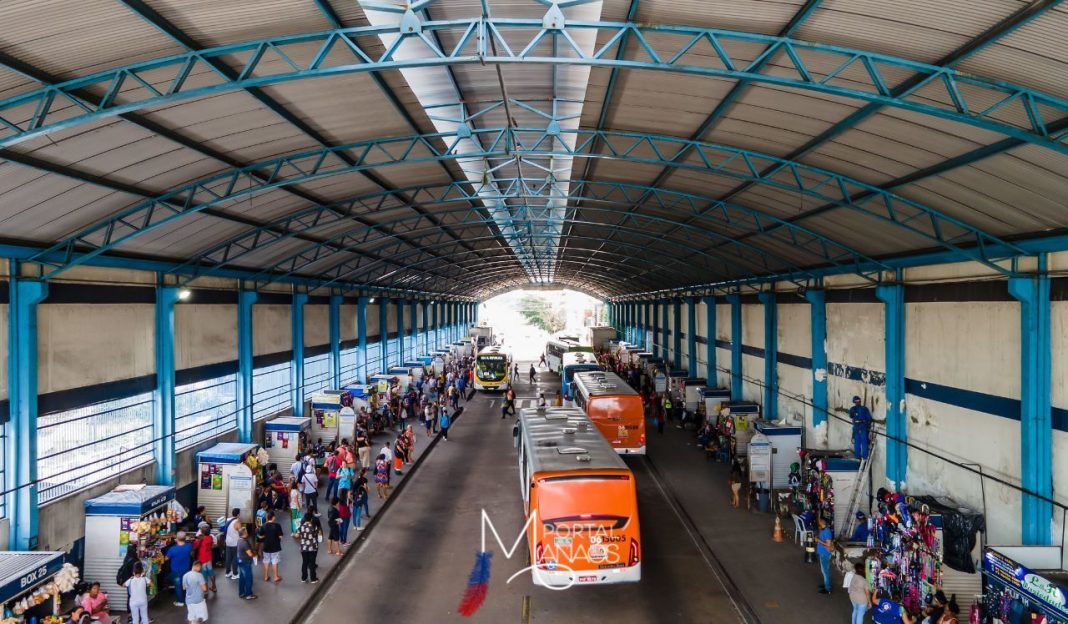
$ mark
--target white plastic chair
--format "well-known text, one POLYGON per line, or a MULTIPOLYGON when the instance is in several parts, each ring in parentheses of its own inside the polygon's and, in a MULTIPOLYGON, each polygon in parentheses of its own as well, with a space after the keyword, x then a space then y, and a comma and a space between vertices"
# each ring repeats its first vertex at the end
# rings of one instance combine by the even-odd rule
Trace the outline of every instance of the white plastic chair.
POLYGON ((794 534, 795 540, 795 544, 804 544, 806 537, 813 532, 812 531, 804 528, 804 524, 799 516, 795 514, 791 514, 795 528, 794 534))

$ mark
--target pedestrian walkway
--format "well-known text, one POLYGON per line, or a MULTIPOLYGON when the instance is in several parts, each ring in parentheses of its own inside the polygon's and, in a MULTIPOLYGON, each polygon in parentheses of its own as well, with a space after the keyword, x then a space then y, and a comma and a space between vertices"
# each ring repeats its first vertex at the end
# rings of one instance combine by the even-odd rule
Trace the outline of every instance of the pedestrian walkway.
MULTIPOLYGON (((282 583, 263 582, 263 566, 254 566, 254 592, 259 599, 245 602, 237 597, 237 582, 221 575, 217 577, 218 595, 212 594, 207 600, 211 622, 230 624, 278 624, 290 622, 318 586, 300 582, 301 558, 297 542, 290 537, 288 513, 280 513, 279 520, 286 535, 279 572, 283 579, 282 583)), ((148 607, 154 624, 186 624, 186 609, 172 605, 173 593, 168 589, 148 607)), ((318 576, 322 581, 345 558, 328 554, 325 540, 320 547, 318 558, 318 576)), ((372 480, 369 504, 373 522, 381 510, 387 518, 390 510, 382 510, 385 500, 378 498, 372 480)), ((433 447, 431 441, 420 433, 416 438, 414 460, 433 447)), ((374 531, 373 526, 365 518, 362 532, 350 527, 349 538, 352 549, 365 531, 374 531)), ((403 475, 393 475, 392 480, 395 495, 400 484, 409 478, 413 464, 403 470, 403 475)), ((326 511, 325 486, 320 489, 320 509, 325 524, 326 511)), ((380 433, 372 441, 376 450, 387 437, 380 433)))
POLYGON ((825 624, 849 621, 851 609, 847 593, 841 586, 841 577, 836 574, 833 593, 829 596, 817 593, 821 578, 818 563, 804 564, 804 552, 788 534, 784 544, 772 541, 774 515, 730 507, 729 465, 706 460, 704 451, 697 446, 694 433, 669 426, 659 435, 650 427, 648 459, 656 471, 668 485, 712 551, 764 624, 825 624))

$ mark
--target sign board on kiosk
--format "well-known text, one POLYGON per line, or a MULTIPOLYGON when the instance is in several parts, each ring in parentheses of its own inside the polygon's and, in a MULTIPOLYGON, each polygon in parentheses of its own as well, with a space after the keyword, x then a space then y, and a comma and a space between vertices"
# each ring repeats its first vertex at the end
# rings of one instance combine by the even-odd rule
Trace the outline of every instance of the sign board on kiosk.
POLYGON ((765 435, 761 434, 755 434, 751 439, 749 443, 748 455, 749 461, 749 478, 750 482, 769 482, 772 477, 772 456, 773 448, 771 443, 765 435))
MULTIPOLYGON (((983 571, 989 581, 996 586, 1002 586, 1022 595, 1038 610, 1052 621, 1068 621, 1068 594, 1063 584, 1058 583, 1050 579, 1055 575, 1063 577, 1064 571, 1046 572, 1029 568, 1017 560, 1000 551, 995 547, 987 547, 983 557, 983 571)), ((1018 551, 1022 554, 1027 554, 1028 547, 1003 547, 1008 552, 1018 551)), ((1055 565, 1060 563, 1058 555, 1055 561, 1049 562, 1055 565)), ((1049 552, 1056 551, 1052 547, 1049 552)), ((1043 547, 1036 547, 1036 551, 1043 547)))
POLYGON ((247 465, 241 464, 233 468, 229 475, 228 509, 241 509, 240 517, 250 522, 255 512, 255 501, 254 494, 255 478, 247 465))

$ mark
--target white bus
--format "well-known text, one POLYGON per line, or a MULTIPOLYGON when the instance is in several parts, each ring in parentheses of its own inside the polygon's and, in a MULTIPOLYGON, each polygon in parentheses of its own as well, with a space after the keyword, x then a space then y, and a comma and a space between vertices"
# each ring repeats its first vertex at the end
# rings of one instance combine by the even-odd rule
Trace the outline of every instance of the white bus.
POLYGON ((550 339, 547 343, 545 349, 545 354, 547 365, 550 370, 559 374, 562 367, 562 358, 564 353, 573 352, 582 352, 593 353, 593 346, 580 344, 577 338, 568 336, 564 337, 555 337, 550 339))

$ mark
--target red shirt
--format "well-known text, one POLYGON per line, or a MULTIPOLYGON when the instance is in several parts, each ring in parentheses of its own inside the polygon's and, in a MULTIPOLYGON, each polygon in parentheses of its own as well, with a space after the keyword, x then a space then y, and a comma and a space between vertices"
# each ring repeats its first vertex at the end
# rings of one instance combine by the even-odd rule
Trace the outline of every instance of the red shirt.
POLYGON ((196 560, 202 563, 212 563, 212 552, 214 545, 214 538, 210 535, 197 538, 194 544, 194 549, 196 560))

